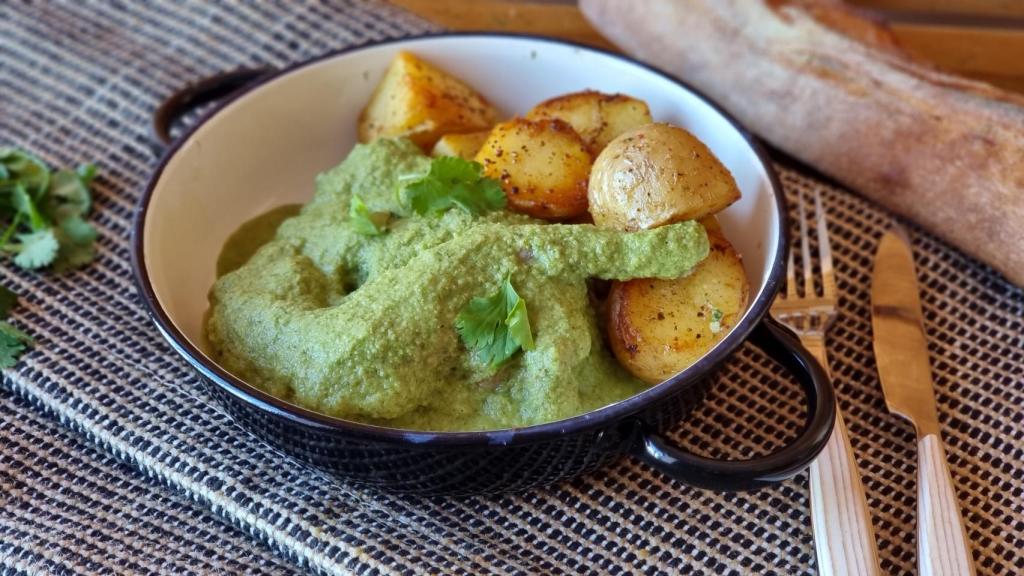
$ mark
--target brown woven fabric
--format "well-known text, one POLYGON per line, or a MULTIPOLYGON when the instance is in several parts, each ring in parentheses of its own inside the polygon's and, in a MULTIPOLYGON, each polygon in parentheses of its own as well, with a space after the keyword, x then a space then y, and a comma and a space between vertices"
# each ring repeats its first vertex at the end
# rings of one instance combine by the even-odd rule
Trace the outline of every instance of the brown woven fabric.
MULTIPOLYGON (((255 573, 305 569, 322 573, 432 573, 457 574, 604 573, 809 574, 815 569, 804 476, 757 493, 719 494, 685 488, 628 459, 588 477, 529 494, 461 499, 399 497, 343 484, 301 467, 240 431, 205 393, 192 370, 164 343, 138 303, 128 260, 131 211, 154 163, 147 133, 150 112, 160 99, 186 81, 238 65, 282 64, 371 39, 428 31, 428 26, 384 4, 342 1, 321 4, 158 4, 2 3, 0 11, 0 140, 35 150, 55 165, 94 159, 101 168, 94 216, 101 233, 99 261, 71 275, 29 274, 3 267, 0 280, 26 297, 15 321, 37 337, 36 349, 4 377, 0 430, 0 563, 9 571, 126 573, 234 571, 232 561, 255 573), (233 549, 219 553, 181 545, 193 525, 197 536, 233 549), (158 555, 163 561, 131 565, 125 556, 158 555), (46 478, 47 489, 27 497, 23 487, 46 478), (115 521, 100 521, 104 501, 117 510, 115 521), (126 547, 96 545, 98 541, 124 542, 126 547)), ((951 465, 981 575, 1024 573, 1024 467, 1021 446, 1024 435, 1024 292, 917 229, 913 229, 939 404, 951 465)), ((829 348, 842 404, 861 461, 886 573, 915 572, 915 459, 912 429, 885 412, 871 353, 868 293, 871 256, 890 218, 869 203, 797 171, 781 169, 786 192, 820 189, 829 212, 842 303, 829 348)), ((699 412, 677 430, 679 442, 705 453, 742 457, 768 450, 794 433, 801 411, 798 389, 752 347, 745 347, 715 376, 719 382, 699 412)))

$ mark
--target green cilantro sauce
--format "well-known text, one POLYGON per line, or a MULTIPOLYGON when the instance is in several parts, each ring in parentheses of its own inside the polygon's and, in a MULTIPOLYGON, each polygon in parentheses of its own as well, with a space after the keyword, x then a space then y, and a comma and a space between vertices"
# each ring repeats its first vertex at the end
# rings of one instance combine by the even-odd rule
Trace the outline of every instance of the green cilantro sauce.
POLYGON ((219 262, 246 263, 217 279, 210 295, 207 336, 216 360, 229 371, 276 396, 326 414, 359 421, 420 430, 481 430, 523 426, 566 418, 621 400, 646 387, 623 370, 606 347, 587 288, 587 278, 681 277, 706 256, 709 246, 703 227, 691 221, 630 234, 590 226, 550 224, 503 210, 475 217, 455 207, 438 217, 414 215, 399 202, 400 176, 425 174, 431 161, 407 140, 383 140, 357 147, 341 165, 317 177, 315 198, 297 215, 281 223, 272 239, 252 254, 256 243, 266 241, 281 216, 241 229, 225 247, 219 262), (479 362, 464 347, 453 325, 459 312, 473 297, 492 294, 508 275, 527 305, 536 348, 516 354, 496 372, 479 362), (348 221, 351 195, 361 196, 370 211, 394 213, 385 235, 367 236, 356 233, 348 221))

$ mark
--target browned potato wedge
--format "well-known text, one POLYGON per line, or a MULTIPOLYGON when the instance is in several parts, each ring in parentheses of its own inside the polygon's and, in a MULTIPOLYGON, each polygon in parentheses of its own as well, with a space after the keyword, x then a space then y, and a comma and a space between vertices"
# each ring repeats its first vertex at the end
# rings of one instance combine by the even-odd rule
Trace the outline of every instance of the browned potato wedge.
POLYGON ((446 134, 439 139, 431 151, 431 155, 435 157, 446 156, 454 156, 469 160, 472 160, 485 142, 490 133, 489 129, 482 131, 474 132, 463 134, 446 134))
POLYGON ((560 119, 570 124, 584 140, 592 154, 596 156, 610 141, 623 132, 653 122, 648 106, 644 101, 620 94, 608 94, 589 90, 565 95, 547 100, 537 105, 526 115, 527 119, 535 120, 544 119, 560 119))
POLYGON ((651 123, 653 119, 646 102, 631 97, 620 95, 615 96, 601 103, 602 114, 604 125, 594 144, 595 149, 599 152, 605 148, 610 142, 623 133, 651 123))
POLYGON ((400 52, 392 62, 359 119, 358 134, 361 142, 367 142, 378 138, 403 136, 412 140, 426 151, 443 135, 447 133, 465 133, 487 129, 495 123, 498 113, 481 95, 460 80, 407 52, 400 52))
POLYGON ((534 121, 517 118, 495 126, 475 158, 484 168, 485 175, 499 180, 507 196, 509 209, 547 220, 565 220, 582 215, 587 209, 587 184, 591 166, 591 156, 582 140, 569 124, 557 119, 534 121))
POLYGON ((729 243, 725 237, 718 220, 715 216, 711 215, 699 219, 699 223, 703 226, 707 234, 712 247, 716 246, 716 242, 724 241, 728 245, 729 243))
POLYGON ((619 361, 630 373, 649 383, 661 382, 690 366, 724 336, 738 320, 745 309, 748 293, 748 285, 740 257, 721 233, 709 229, 712 251, 688 276, 672 280, 640 279, 623 282, 613 282, 608 299, 608 334, 612 350, 619 361))
POLYGON ((589 209, 597 226, 633 231, 685 220, 698 219, 722 210, 740 197, 740 192, 731 174, 702 142, 684 129, 666 124, 649 124, 622 134, 610 143, 595 160, 588 188, 589 209))

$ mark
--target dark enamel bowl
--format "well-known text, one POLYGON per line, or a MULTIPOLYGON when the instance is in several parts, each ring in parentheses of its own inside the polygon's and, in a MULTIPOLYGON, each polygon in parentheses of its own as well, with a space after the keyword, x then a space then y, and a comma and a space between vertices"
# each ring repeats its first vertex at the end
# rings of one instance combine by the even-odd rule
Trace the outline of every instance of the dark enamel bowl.
POLYGON ((166 150, 140 201, 134 227, 134 263, 141 294, 163 336, 202 376, 239 424, 267 442, 308 463, 349 480, 402 492, 469 493, 519 490, 555 482, 591 471, 628 453, 672 477, 696 486, 726 490, 751 489, 778 482, 804 469, 827 443, 834 416, 834 396, 828 378, 795 337, 767 316, 783 272, 785 236, 783 191, 763 150, 749 134, 699 93, 661 72, 618 55, 549 39, 493 34, 445 34, 372 44, 332 53, 277 72, 241 71, 197 83, 168 100, 159 110, 154 131, 165 139, 170 119, 188 107, 230 93, 223 102, 166 150), (507 113, 521 113, 546 97, 587 88, 629 94, 648 101, 655 119, 683 126, 704 140, 735 176, 744 197, 719 216, 724 230, 743 256, 752 296, 748 310, 722 341, 691 367, 672 378, 621 402, 570 419, 524 428, 477 432, 431 433, 372 426, 325 416, 274 398, 225 371, 205 354, 201 327, 217 253, 229 233, 247 219, 277 205, 309 200, 315 174, 338 163, 355 143, 355 119, 390 60, 398 50, 410 50, 467 80, 507 113), (718 461, 686 453, 659 434, 684 418, 704 396, 710 372, 748 338, 788 369, 804 389, 808 407, 806 424, 798 437, 775 453, 745 461, 718 461))

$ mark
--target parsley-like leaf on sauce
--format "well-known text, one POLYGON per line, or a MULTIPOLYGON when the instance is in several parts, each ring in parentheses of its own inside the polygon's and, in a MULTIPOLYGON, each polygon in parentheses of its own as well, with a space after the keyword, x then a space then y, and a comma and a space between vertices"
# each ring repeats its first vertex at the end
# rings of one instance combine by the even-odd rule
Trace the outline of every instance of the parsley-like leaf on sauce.
POLYGON ((15 365, 18 358, 33 341, 30 337, 7 322, 6 319, 10 312, 17 304, 18 295, 5 287, 0 286, 0 368, 9 368, 15 365))
POLYGON ((500 288, 494 293, 485 297, 475 297, 465 306, 456 318, 455 326, 464 344, 478 360, 492 368, 497 368, 520 349, 530 350, 534 348, 534 342, 525 301, 517 293, 511 283, 510 278, 506 277, 500 288))
POLYGON ((447 156, 434 159, 427 174, 407 185, 404 190, 404 201, 416 213, 422 215, 439 215, 453 207, 457 206, 474 215, 479 215, 504 208, 507 200, 499 182, 484 176, 482 164, 460 158, 447 156))
POLYGON ((40 158, 26 151, 6 147, 0 149, 0 224, 0 251, 12 254, 14 264, 27 269, 35 269, 53 265, 55 270, 60 271, 85 265, 95 257, 96 228, 84 220, 91 207, 90 186, 96 175, 96 167, 90 164, 82 164, 76 170, 64 169, 53 172, 40 158))
POLYGON ((363 201, 359 196, 353 195, 350 202, 349 219, 355 231, 360 234, 370 236, 375 236, 384 233, 386 223, 390 216, 387 212, 371 212, 363 201))

